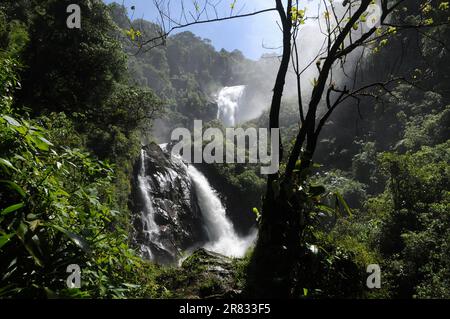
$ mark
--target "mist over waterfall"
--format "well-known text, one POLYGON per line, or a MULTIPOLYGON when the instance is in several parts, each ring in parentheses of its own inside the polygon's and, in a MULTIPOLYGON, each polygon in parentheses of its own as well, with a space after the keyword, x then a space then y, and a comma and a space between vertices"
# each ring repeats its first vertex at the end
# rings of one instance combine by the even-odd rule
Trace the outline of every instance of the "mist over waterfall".
POLYGON ((221 89, 218 95, 217 102, 218 108, 217 119, 221 120, 225 126, 234 126, 238 123, 239 119, 239 113, 240 101, 244 93, 245 89, 245 85, 239 85, 241 86, 225 87, 221 89))
POLYGON ((242 257, 256 238, 256 232, 253 232, 246 237, 238 237, 231 222, 226 215, 226 211, 216 191, 213 189, 204 175, 194 167, 191 164, 188 168, 188 173, 192 180, 196 189, 200 208, 204 217, 205 227, 210 241, 203 247, 207 249, 227 256, 238 257, 242 257))

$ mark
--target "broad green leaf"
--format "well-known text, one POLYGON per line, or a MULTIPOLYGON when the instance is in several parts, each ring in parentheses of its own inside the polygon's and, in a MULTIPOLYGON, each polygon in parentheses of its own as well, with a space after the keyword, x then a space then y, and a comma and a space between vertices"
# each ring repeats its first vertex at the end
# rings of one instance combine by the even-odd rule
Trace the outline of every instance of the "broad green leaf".
POLYGON ((50 144, 47 143, 45 139, 39 136, 36 137, 32 135, 31 140, 35 146, 39 149, 43 151, 48 151, 49 149, 50 144))
POLYGON ((0 216, 1 214, 2 216, 15 211, 23 207, 24 205, 24 204, 22 201, 21 203, 15 204, 10 206, 6 208, 0 212, 0 216))
POLYGON ((9 116, 5 115, 1 117, 3 118, 11 125, 16 127, 20 127, 21 125, 17 120, 9 116))
POLYGON ((16 234, 7 234, 5 235, 1 235, 0 238, 0 249, 6 244, 9 242, 10 238, 11 238, 16 234))
POLYGON ((49 141, 43 137, 41 136, 39 136, 38 139, 43 142, 49 146, 53 146, 53 144, 49 141))
POLYGON ((14 126, 13 129, 17 132, 23 135, 26 135, 28 130, 28 128, 24 126, 20 125, 22 126, 14 126))
POLYGON ((22 161, 26 161, 26 159, 22 156, 18 154, 16 154, 15 153, 14 158, 18 159, 22 161))
POLYGON ((15 171, 17 171, 17 170, 10 161, 6 159, 0 158, 0 165, 2 165, 6 167, 10 168, 15 171))

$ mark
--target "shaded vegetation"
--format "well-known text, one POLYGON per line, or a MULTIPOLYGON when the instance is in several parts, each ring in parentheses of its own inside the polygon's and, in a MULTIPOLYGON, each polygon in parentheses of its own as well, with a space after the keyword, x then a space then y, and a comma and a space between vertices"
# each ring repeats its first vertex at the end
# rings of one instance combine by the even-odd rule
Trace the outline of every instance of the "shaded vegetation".
POLYGON ((142 129, 160 107, 160 102, 151 91, 130 86, 126 79, 126 60, 119 43, 113 37, 115 27, 110 18, 107 7, 99 1, 81 3, 85 11, 85 28, 74 32, 66 28, 63 12, 70 1, 49 1, 39 3, 4 1, 0 6, 0 76, 1 80, 0 113, 0 181, 0 256, 0 297, 108 297, 157 296, 157 286, 152 278, 158 273, 157 267, 141 259, 129 245, 129 212, 127 203, 129 196, 132 163, 139 149, 139 136, 142 129), (83 274, 82 289, 66 289, 67 267, 71 264, 79 264, 83 274))

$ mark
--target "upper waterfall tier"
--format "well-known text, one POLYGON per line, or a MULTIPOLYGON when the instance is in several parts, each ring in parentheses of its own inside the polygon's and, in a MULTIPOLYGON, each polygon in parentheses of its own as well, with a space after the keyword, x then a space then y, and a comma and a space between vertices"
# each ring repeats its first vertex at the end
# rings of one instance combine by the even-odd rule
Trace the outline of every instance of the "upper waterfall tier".
POLYGON ((218 110, 217 118, 222 121, 223 124, 228 127, 232 127, 238 124, 239 120, 240 102, 245 90, 245 86, 241 85, 242 86, 225 87, 220 90, 217 100, 218 110))

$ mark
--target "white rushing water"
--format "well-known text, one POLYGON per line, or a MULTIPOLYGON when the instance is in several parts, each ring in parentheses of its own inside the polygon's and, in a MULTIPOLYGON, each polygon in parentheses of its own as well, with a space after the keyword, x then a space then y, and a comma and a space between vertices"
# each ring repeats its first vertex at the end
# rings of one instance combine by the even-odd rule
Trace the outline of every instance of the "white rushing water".
POLYGON ((225 87, 221 89, 218 95, 217 102, 218 108, 217 119, 221 120, 224 125, 228 127, 232 127, 236 125, 238 120, 239 112, 239 103, 242 96, 245 90, 245 85, 240 85, 242 86, 225 87))
POLYGON ((205 227, 209 237, 209 241, 203 248, 231 257, 242 257, 250 246, 254 241, 256 237, 256 232, 252 232, 249 236, 242 238, 237 235, 231 222, 226 215, 226 211, 221 201, 216 192, 211 186, 205 176, 190 164, 188 167, 188 173, 194 184, 197 193, 198 203, 202 212, 205 222, 205 227))
MULTIPOLYGON (((256 230, 246 237, 240 237, 235 231, 232 223, 226 215, 226 211, 216 191, 214 190, 205 176, 193 166, 185 163, 181 157, 176 157, 172 156, 172 162, 176 165, 183 169, 191 180, 196 192, 198 203, 203 217, 204 227, 208 236, 208 241, 203 247, 208 250, 222 254, 231 257, 242 257, 250 246, 254 241, 257 235, 256 230)), ((170 251, 160 242, 160 230, 158 225, 155 221, 155 211, 152 196, 152 184, 145 166, 147 156, 145 150, 141 150, 140 165, 140 169, 137 178, 139 190, 141 194, 143 202, 143 208, 140 214, 145 240, 140 248, 143 255, 150 260, 155 260, 157 252, 151 250, 154 249, 170 251)), ((156 182, 160 185, 171 182, 175 179, 177 172, 168 172, 169 176, 156 176, 156 182)), ((162 150, 167 152, 167 144, 159 145, 162 150)))
MULTIPOLYGON (((159 228, 155 221, 155 212, 150 194, 151 190, 151 186, 149 182, 149 178, 146 174, 146 169, 145 165, 146 153, 142 148, 140 159, 140 169, 138 177, 138 184, 140 193, 141 193, 144 204, 141 213, 141 219, 143 226, 143 231, 148 242, 150 242, 154 245, 161 249, 166 250, 165 248, 159 240, 159 236, 160 232, 159 228)), ((141 244, 141 250, 143 254, 147 255, 146 257, 153 261, 154 255, 149 245, 141 244)))

